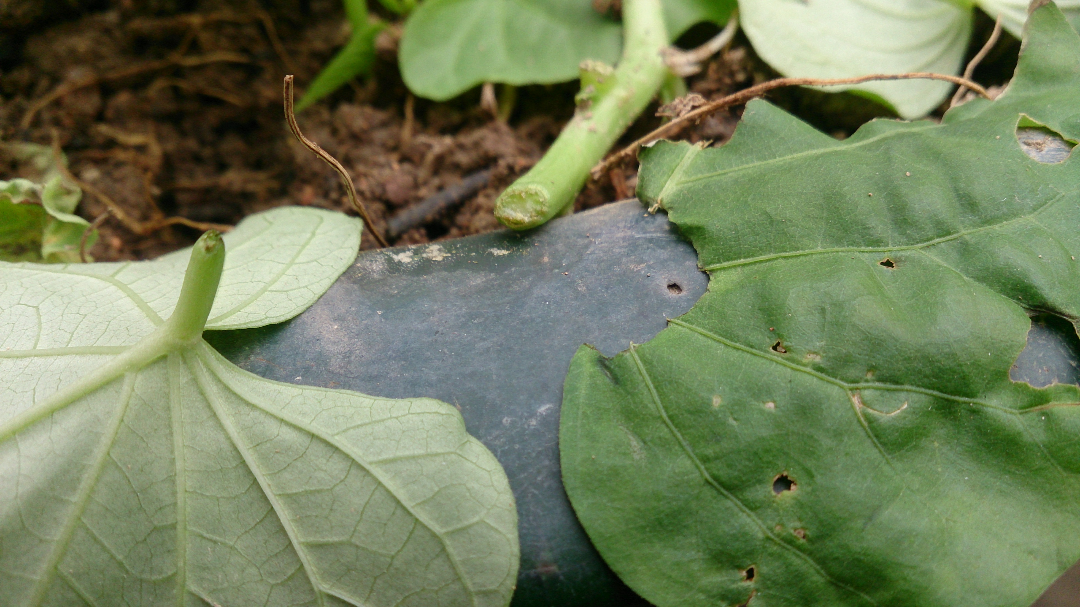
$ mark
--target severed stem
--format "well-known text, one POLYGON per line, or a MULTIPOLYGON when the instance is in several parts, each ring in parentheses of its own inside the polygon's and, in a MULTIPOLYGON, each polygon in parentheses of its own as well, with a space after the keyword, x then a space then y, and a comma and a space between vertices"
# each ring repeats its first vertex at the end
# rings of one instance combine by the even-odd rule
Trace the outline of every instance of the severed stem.
POLYGON ((341 163, 315 143, 304 136, 296 121, 294 107, 294 75, 286 75, 284 79, 284 106, 286 118, 290 129, 294 136, 306 147, 319 158, 331 166, 338 173, 345 188, 350 202, 361 218, 369 231, 381 247, 389 247, 388 243, 376 228, 366 209, 360 201, 356 193, 352 178, 341 163))
POLYGON ((171 316, 159 330, 165 330, 172 339, 181 342, 193 342, 201 337, 215 299, 223 268, 225 256, 225 246, 219 232, 212 230, 203 234, 193 246, 190 258, 177 304, 171 316))
POLYGON ((668 45, 661 0, 626 0, 623 4, 624 47, 622 56, 616 68, 589 61, 582 64, 579 106, 573 117, 537 164, 505 190, 496 201, 495 216, 508 227, 519 231, 539 226, 558 214, 572 212, 574 200, 589 176, 589 167, 600 159, 645 107, 660 88, 668 71, 659 52, 668 45))

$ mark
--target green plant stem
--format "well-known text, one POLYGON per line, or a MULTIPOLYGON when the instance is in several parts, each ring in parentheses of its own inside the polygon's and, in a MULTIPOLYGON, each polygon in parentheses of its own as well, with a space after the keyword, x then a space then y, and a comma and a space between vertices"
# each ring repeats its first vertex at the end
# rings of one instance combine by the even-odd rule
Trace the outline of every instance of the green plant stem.
POLYGON ((368 19, 367 0, 344 0, 344 7, 347 18, 355 31, 361 29, 366 26, 368 19))
POLYGON ((583 103, 551 147, 536 165, 501 194, 496 203, 495 214, 501 222, 512 229, 521 230, 541 225, 571 205, 589 176, 589 171, 647 105, 660 87, 667 72, 660 53, 668 43, 660 0, 626 0, 623 5, 624 47, 621 59, 612 77, 614 81, 610 89, 583 103))
POLYGON ((677 98, 684 96, 688 93, 688 89, 685 80, 681 77, 669 71, 664 80, 659 93, 661 104, 669 104, 677 98))
POLYGON ((161 328, 168 332, 173 339, 179 342, 196 342, 201 336, 215 299, 225 259, 225 246, 220 234, 216 231, 212 230, 205 233, 194 245, 177 304, 172 315, 161 328))
POLYGON ((295 109, 298 113, 336 90, 357 76, 369 74, 375 58, 375 38, 388 25, 384 22, 375 20, 359 26, 355 26, 351 37, 346 46, 340 50, 314 79, 296 105, 295 109))
POLYGON ((515 108, 517 99, 517 87, 509 84, 505 84, 501 87, 502 93, 498 99, 498 119, 503 122, 508 122, 515 108))
POLYGON ((378 0, 383 7, 392 12, 399 15, 404 15, 411 11, 415 4, 415 0, 378 0))

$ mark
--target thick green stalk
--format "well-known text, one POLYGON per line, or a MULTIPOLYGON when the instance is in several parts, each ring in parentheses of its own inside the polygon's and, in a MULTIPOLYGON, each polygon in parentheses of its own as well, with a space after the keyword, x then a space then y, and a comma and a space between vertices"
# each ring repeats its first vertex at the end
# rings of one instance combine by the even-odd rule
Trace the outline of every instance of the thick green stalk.
POLYGON ((212 230, 203 234, 193 247, 177 304, 172 315, 160 329, 179 342, 193 342, 200 338, 214 302, 222 271, 225 257, 225 247, 219 232, 212 230))
POLYGON ((520 230, 535 227, 544 223, 570 206, 588 178, 589 172, 636 117, 641 113, 660 87, 667 72, 660 53, 669 44, 660 0, 625 0, 623 4, 624 48, 619 64, 612 74, 605 74, 594 65, 583 64, 582 85, 578 110, 548 151, 535 166, 500 195, 495 208, 496 217, 509 228, 520 230))

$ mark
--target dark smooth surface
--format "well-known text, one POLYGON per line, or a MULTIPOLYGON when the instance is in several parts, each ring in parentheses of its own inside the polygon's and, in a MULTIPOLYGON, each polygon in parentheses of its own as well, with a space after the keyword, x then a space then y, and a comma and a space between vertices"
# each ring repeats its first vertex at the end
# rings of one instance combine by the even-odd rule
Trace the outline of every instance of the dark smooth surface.
POLYGON ((469 432, 486 444, 504 466, 517 501, 522 558, 514 606, 627 606, 639 601, 605 566, 580 527, 562 488, 557 439, 563 380, 572 356, 582 343, 591 343, 608 355, 649 339, 666 326, 666 318, 686 313, 706 289, 707 277, 697 270, 694 248, 679 239, 665 215, 649 215, 637 201, 627 201, 559 220, 528 233, 501 232, 437 244, 366 252, 313 307, 291 322, 261 329, 207 334, 207 339, 235 364, 264 377, 287 382, 353 390, 382 397, 434 397, 459 407, 469 432))
MULTIPOLYGON (((206 334, 208 340, 237 365, 267 378, 398 398, 430 395, 459 407, 470 432, 489 447, 505 468, 517 500, 522 559, 514 606, 597 607, 643 604, 603 563, 575 518, 561 484, 557 439, 563 380, 572 355, 582 343, 594 343, 606 356, 649 339, 666 326, 666 319, 687 312, 707 288, 707 277, 697 270, 697 256, 663 215, 648 215, 636 201, 626 201, 556 221, 529 233, 502 232, 431 245, 366 252, 311 309, 289 323, 253 330, 206 334)), ((1070 322, 1048 314, 1034 317, 1026 348, 1012 369, 1011 378, 1038 386, 1080 382, 1080 343, 1070 322)), ((1080 566, 1073 568, 1041 597, 1035 607, 1080 607, 1080 566)))

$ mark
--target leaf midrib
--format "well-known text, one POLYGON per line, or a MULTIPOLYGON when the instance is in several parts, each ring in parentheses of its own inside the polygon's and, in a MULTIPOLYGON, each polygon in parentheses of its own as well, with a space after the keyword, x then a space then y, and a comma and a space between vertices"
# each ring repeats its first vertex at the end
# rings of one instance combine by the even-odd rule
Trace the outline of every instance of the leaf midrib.
MULTIPOLYGON (((297 532, 285 512, 284 508, 271 489, 268 481, 260 469, 256 466, 248 446, 243 443, 228 417, 222 409, 217 392, 211 385, 207 376, 208 370, 200 357, 191 361, 192 353, 183 353, 184 364, 195 379, 200 392, 206 400, 222 428, 240 455, 268 501, 282 527, 286 533, 294 551, 300 561, 320 607, 325 607, 325 586, 318 578, 315 570, 309 561, 308 556, 302 548, 297 532)), ((203 342, 199 346, 210 347, 203 342)))
MULTIPOLYGON (((823 134, 819 136, 836 145, 825 147, 819 147, 769 159, 757 161, 686 178, 676 183, 674 187, 678 187, 703 180, 779 163, 849 150, 855 149, 896 136, 907 135, 942 127, 947 125, 930 123, 925 125, 912 126, 907 129, 890 131, 855 142, 839 142, 823 134)), ((727 145, 732 145, 729 141, 727 145)))
MULTIPOLYGON (((251 304, 269 290, 271 286, 276 284, 294 265, 296 261, 308 248, 325 222, 323 217, 319 215, 317 225, 311 230, 302 245, 298 246, 294 255, 285 263, 281 264, 281 267, 272 278, 264 282, 260 288, 253 292, 244 300, 229 310, 207 320, 205 324, 207 329, 212 329, 216 325, 227 319, 251 304)), ((250 239, 237 245, 235 249, 239 250, 252 239, 250 239)))
MULTIPOLYGON (((997 405, 978 399, 953 395, 918 386, 876 382, 850 383, 781 358, 725 338, 695 325, 678 319, 669 319, 669 323, 736 350, 780 365, 794 371, 805 374, 844 390, 852 402, 854 412, 860 424, 875 447, 891 467, 892 463, 891 458, 867 424, 859 409, 861 407, 885 416, 891 415, 866 407, 855 402, 856 395, 865 390, 877 390, 885 392, 909 392, 956 403, 977 406, 1011 415, 1018 423, 1019 427, 1040 450, 1043 455, 1055 470, 1064 478, 1069 476, 1021 419, 1021 415, 1045 410, 1049 405, 1025 409, 1013 409, 997 405)), ((1074 403, 1055 403, 1060 406, 1074 403)))

